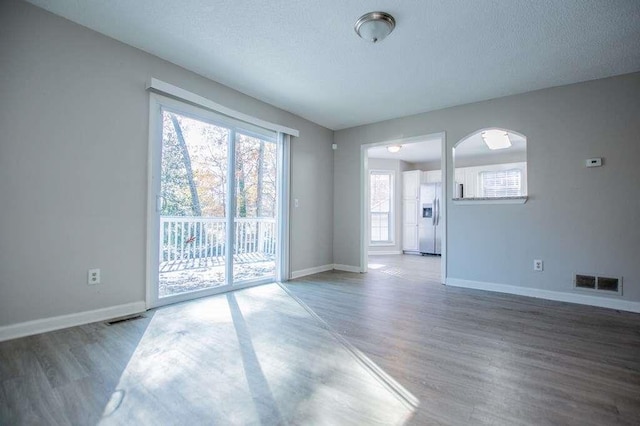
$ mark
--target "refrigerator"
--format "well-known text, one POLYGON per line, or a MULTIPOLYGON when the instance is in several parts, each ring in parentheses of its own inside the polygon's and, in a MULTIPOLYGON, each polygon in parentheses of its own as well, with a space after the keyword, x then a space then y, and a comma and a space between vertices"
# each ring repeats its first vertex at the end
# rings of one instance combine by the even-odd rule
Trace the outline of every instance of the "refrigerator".
POLYGON ((442 233, 441 218, 441 205, 442 187, 441 183, 432 183, 430 184, 422 184, 420 187, 420 199, 419 204, 420 208, 419 215, 419 250, 421 254, 428 254, 441 255, 441 237, 442 233))

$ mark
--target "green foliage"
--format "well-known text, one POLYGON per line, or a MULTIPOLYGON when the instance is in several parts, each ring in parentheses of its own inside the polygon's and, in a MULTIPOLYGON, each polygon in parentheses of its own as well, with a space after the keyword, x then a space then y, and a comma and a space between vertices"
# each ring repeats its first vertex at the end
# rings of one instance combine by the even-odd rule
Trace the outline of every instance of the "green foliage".
MULTIPOLYGON (((165 198, 161 214, 165 216, 192 216, 199 208, 205 217, 225 217, 228 173, 228 147, 229 129, 206 123, 178 114, 174 114, 187 147, 191 167, 187 167, 171 117, 171 113, 163 112, 163 141, 161 175, 161 195, 165 198), (190 180, 194 182, 197 192, 197 197, 191 196, 189 184, 190 180), (199 199, 199 207, 195 208, 193 198, 199 199)), ((238 133, 236 137, 236 162, 235 167, 236 211, 237 217, 275 217, 276 203, 276 160, 277 152, 275 143, 266 142, 261 139, 238 133)))

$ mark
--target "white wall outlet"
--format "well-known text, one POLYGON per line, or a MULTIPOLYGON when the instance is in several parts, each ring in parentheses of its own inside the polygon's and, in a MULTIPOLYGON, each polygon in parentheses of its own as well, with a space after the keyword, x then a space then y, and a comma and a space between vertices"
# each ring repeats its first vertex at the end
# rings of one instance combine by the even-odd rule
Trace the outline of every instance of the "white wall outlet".
POLYGON ((88 275, 87 284, 90 285, 100 284, 101 276, 100 269, 89 269, 88 271, 88 275))
POLYGON ((534 259, 533 267, 534 271, 543 271, 543 261, 538 259, 536 259, 535 261, 534 259))
POLYGON ((297 208, 299 207, 299 200, 300 199, 296 198, 294 200, 294 207, 297 208))

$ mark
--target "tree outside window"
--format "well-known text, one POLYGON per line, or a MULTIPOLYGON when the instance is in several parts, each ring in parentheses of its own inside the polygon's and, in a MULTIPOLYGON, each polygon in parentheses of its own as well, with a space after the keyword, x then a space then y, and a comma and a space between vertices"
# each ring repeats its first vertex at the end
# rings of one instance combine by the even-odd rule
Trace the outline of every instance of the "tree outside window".
POLYGON ((393 239, 392 214, 393 198, 393 173, 388 171, 370 171, 370 235, 371 243, 391 243, 393 239))

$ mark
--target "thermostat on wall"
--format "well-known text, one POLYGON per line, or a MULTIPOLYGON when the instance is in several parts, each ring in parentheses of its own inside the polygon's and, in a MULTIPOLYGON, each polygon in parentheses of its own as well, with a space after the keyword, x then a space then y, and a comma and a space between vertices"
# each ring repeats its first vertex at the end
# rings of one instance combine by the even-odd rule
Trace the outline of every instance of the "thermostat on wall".
POLYGON ((586 160, 586 167, 598 167, 602 166, 602 158, 591 158, 586 160))

